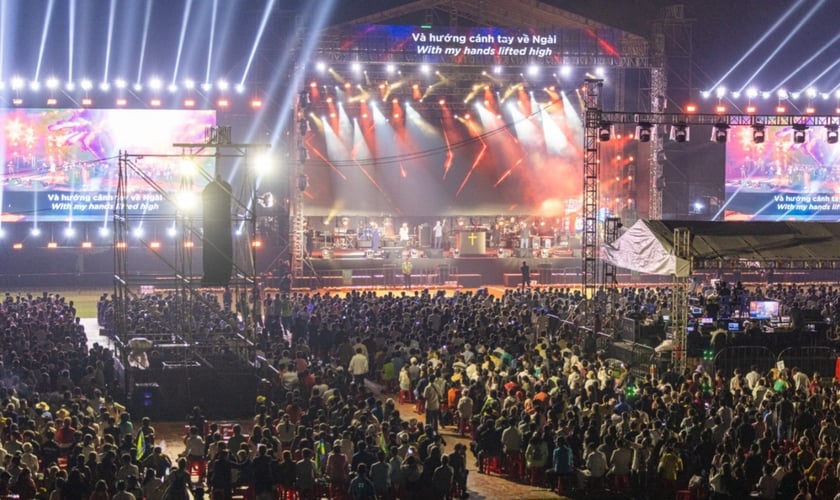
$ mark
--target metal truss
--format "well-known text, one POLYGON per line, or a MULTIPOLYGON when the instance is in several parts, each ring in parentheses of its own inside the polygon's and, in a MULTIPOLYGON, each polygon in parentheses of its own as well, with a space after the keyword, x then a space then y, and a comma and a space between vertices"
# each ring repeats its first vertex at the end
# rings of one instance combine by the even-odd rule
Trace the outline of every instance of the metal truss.
MULTIPOLYGON (((688 272, 675 274, 673 280, 672 304, 671 305, 672 315, 673 349, 671 353, 672 367, 676 373, 682 375, 686 368, 687 363, 686 354, 688 315, 688 290, 691 271, 689 267, 688 272)), ((690 267, 691 257, 691 251, 690 230, 681 227, 674 230, 674 254, 677 258, 686 260, 690 267)))
POLYGON ((603 85, 603 79, 587 79, 584 86, 585 116, 583 177, 583 195, 582 214, 583 226, 582 249, 582 288, 583 296, 588 300, 594 299, 598 280, 598 226, 597 219, 599 199, 600 153, 600 143, 598 135, 599 128, 602 124, 601 101, 601 92, 603 85))

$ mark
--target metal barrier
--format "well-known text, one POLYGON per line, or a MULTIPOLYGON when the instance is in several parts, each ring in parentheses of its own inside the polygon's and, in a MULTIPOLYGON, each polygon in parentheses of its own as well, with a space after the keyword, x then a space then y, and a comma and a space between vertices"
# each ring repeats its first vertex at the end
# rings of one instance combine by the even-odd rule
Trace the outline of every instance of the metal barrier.
POLYGON ((714 369, 720 371, 726 376, 730 376, 737 367, 744 373, 750 370, 751 366, 755 365, 760 372, 766 372, 775 366, 777 357, 769 348, 762 346, 731 346, 723 349, 714 356, 714 369))
POLYGON ((790 368, 797 367, 810 377, 814 373, 818 373, 824 378, 833 378, 835 373, 835 365, 837 357, 837 353, 831 348, 822 346, 801 346, 784 349, 778 356, 776 361, 783 361, 786 368, 790 368))

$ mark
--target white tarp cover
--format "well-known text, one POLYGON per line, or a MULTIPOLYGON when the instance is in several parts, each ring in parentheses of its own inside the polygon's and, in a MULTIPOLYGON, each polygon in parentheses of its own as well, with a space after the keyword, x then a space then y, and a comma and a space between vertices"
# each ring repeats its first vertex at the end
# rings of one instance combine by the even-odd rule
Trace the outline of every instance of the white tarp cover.
POLYGON ((606 244, 601 247, 600 256, 601 260, 617 267, 648 274, 685 276, 689 275, 689 263, 683 259, 679 259, 672 254, 672 247, 669 242, 661 241, 650 229, 643 220, 639 220, 611 244, 606 244))

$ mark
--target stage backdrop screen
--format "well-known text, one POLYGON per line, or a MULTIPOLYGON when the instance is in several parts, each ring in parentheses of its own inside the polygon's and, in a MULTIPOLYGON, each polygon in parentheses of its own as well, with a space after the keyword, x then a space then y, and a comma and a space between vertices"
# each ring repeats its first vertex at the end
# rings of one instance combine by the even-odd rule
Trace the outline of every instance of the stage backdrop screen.
POLYGON ((840 221, 840 169, 836 166, 840 147, 827 143, 825 131, 822 127, 812 127, 805 132, 804 143, 793 143, 793 127, 766 127, 764 143, 755 144, 752 126, 730 128, 730 136, 726 146, 726 178, 724 220, 742 220, 785 221, 792 220, 815 221, 840 221))
MULTIPOLYGON (((118 159, 121 151, 129 154, 132 162, 164 192, 176 194, 182 185, 180 148, 174 148, 173 143, 204 143, 205 128, 215 126, 217 113, 213 110, 68 109, 0 109, 0 121, 3 125, 0 148, 3 158, 2 183, 2 217, 4 221, 97 221, 111 217, 115 206, 118 177, 118 159)), ((130 214, 154 217, 174 213, 173 208, 158 191, 136 174, 129 174, 127 189, 127 207, 130 214)), ((209 159, 198 164, 204 174, 192 178, 192 190, 200 190, 213 175, 214 163, 209 159)))

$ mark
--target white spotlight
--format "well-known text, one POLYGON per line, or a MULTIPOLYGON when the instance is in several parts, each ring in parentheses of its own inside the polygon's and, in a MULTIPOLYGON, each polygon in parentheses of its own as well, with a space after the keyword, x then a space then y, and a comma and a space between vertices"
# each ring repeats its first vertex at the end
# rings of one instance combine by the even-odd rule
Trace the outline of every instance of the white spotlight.
POLYGON ((6 233, 4 229, 2 228, 0 228, 0 239, 5 237, 6 233))
POLYGON ((167 90, 171 93, 176 93, 178 89, 177 85, 174 83, 170 83, 167 88, 167 90))
POLYGON ((235 86, 235 91, 240 94, 244 93, 245 89, 245 88, 244 84, 240 83, 235 86))
POLYGON ((177 231, 175 226, 172 226, 168 228, 167 231, 168 236, 173 237, 174 237, 177 235, 177 231))
POLYGON ((779 99, 785 99, 785 100, 789 98, 789 92, 784 89, 780 89, 777 91, 777 95, 779 99))
POLYGON ((739 91, 733 91, 731 94, 733 98, 737 99, 741 97, 741 92, 739 91))
POLYGON ((68 81, 65 87, 67 91, 71 91, 75 90, 75 83, 71 81, 68 81))
POLYGON ((352 71, 357 73, 361 72, 362 68, 360 63, 356 62, 353 62, 351 66, 352 71))
POLYGON ((141 226, 137 226, 132 232, 132 233, 135 238, 139 238, 143 236, 144 232, 141 226))
POLYGON ((771 92, 767 91, 763 91, 765 92, 762 92, 762 97, 765 99, 769 99, 771 96, 771 92))
POLYGON ((49 77, 46 82, 46 86, 49 90, 53 90, 57 89, 60 83, 58 79, 55 77, 49 77))
POLYGON ((387 74, 393 74, 396 70, 396 68, 394 64, 392 63, 390 63, 386 65, 386 70, 387 74))
POLYGON ((429 65, 427 64, 423 64, 422 66, 421 64, 420 70, 424 75, 428 75, 431 71, 431 69, 429 65))
POLYGON ((70 238, 74 237, 75 235, 75 230, 76 229, 71 226, 67 226, 64 231, 64 233, 65 237, 70 238))
POLYGON ((316 69, 317 71, 322 73, 326 71, 326 64, 322 61, 318 61, 316 64, 316 69))
POLYGON ((536 64, 532 64, 528 66, 527 71, 528 75, 534 77, 532 76, 537 76, 539 73, 539 66, 535 65, 536 64))
POLYGON ((23 88, 25 82, 24 82, 23 78, 22 78, 18 76, 14 76, 11 81, 11 86, 12 90, 19 90, 23 88))
POLYGON ((148 84, 151 89, 156 91, 161 89, 163 85, 163 83, 161 79, 157 77, 154 77, 150 79, 148 84))
POLYGON ((219 90, 224 91, 228 90, 230 85, 226 80, 221 79, 217 81, 217 86, 219 90))
POLYGON ((36 92, 41 89, 39 88, 41 87, 40 82, 36 81, 32 81, 29 83, 29 87, 31 91, 36 92))
POLYGON ((35 226, 31 228, 30 233, 31 235, 36 237, 40 235, 41 233, 41 231, 39 227, 35 226))
POLYGON ((565 78, 570 76, 572 72, 572 70, 571 66, 567 65, 562 65, 560 69, 560 75, 565 78))
POLYGON ((721 86, 714 91, 718 99, 723 98, 726 94, 727 91, 725 87, 721 86))
POLYGON ((702 91, 701 93, 701 97, 704 99, 708 99, 710 97, 711 93, 710 91, 702 91))
POLYGON ((501 74, 503 70, 501 65, 495 65, 493 68, 493 72, 495 75, 499 75, 501 74))
POLYGON ((107 237, 109 234, 109 228, 106 226, 101 226, 98 231, 100 236, 103 237, 107 237))
POLYGON ((605 70, 604 68, 599 66, 595 68, 595 75, 599 77, 599 78, 603 78, 605 75, 605 70))
POLYGON ((93 88, 93 84, 91 80, 89 79, 83 79, 80 85, 83 90, 88 91, 92 89, 93 88))
POLYGON ((107 82, 101 82, 99 86, 99 89, 104 92, 106 92, 110 90, 110 84, 107 82))
POLYGON ((758 91, 755 87, 751 87, 746 91, 747 97, 751 98, 756 98, 758 95, 758 91))
POLYGON ((195 88, 195 81, 191 79, 186 79, 184 82, 184 87, 189 90, 191 90, 195 88))
POLYGON ((813 87, 811 87, 807 89, 806 94, 808 98, 812 99, 816 97, 818 93, 817 89, 813 87))
POLYGON ((800 93, 798 92, 794 92, 790 94, 791 99, 796 100, 798 100, 800 96, 800 93))
POLYGON ((127 82, 125 79, 121 78, 117 78, 114 82, 115 87, 119 89, 123 89, 127 87, 127 82))
POLYGON ((211 83, 207 82, 203 83, 201 85, 202 90, 207 91, 208 91, 212 90, 213 86, 211 83))
POLYGON ((134 91, 135 91, 139 92, 143 90, 143 86, 140 82, 136 83, 133 86, 134 91))

